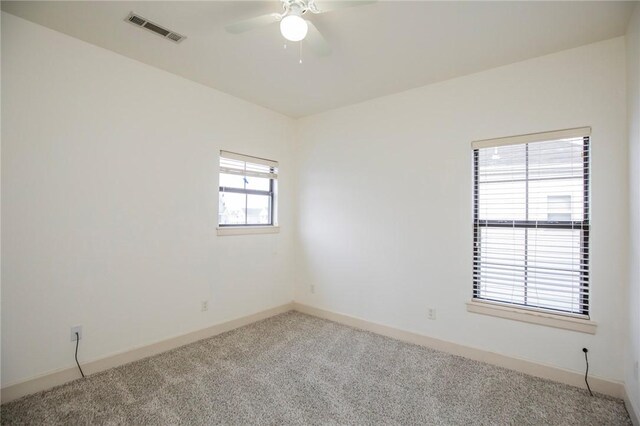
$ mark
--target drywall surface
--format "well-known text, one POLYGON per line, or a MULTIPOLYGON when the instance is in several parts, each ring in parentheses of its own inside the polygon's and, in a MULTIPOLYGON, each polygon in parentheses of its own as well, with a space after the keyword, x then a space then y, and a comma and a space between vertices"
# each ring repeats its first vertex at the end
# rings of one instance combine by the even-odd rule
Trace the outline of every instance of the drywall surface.
POLYGON ((51 371, 73 366, 74 343, 70 342, 70 326, 83 325, 79 359, 89 361, 291 302, 292 298, 293 196, 292 167, 293 121, 289 118, 7 14, 2 14, 2 387, 51 371), (280 234, 217 237, 216 233, 218 200, 218 152, 222 149, 280 160, 280 234), (209 310, 201 313, 201 301, 209 300, 209 310))
POLYGON ((629 141, 629 192, 630 206, 629 297, 629 337, 627 358, 625 364, 625 383, 630 401, 634 404, 635 415, 640 415, 640 379, 638 370, 640 359, 640 5, 637 5, 630 21, 626 37, 627 46, 627 83, 628 105, 629 141))
POLYGON ((296 285, 295 301, 444 340, 574 371, 584 371, 583 347, 590 348, 591 374, 615 381, 623 380, 623 349, 626 339, 628 221, 625 68, 625 39, 621 37, 378 99, 302 119, 298 123, 298 233, 296 285), (472 140, 580 127, 592 126, 592 197, 591 272, 592 319, 599 324, 595 336, 471 313, 465 309, 472 292, 472 140), (436 309, 436 320, 427 319, 428 308, 436 309))

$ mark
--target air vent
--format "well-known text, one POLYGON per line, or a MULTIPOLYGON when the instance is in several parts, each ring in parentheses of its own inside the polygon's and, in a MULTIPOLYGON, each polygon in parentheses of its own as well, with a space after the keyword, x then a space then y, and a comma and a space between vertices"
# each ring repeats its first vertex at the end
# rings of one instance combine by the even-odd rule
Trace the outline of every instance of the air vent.
POLYGON ((142 26, 146 21, 143 19, 135 15, 131 14, 128 18, 130 22, 139 26, 142 26))
POLYGON ((167 39, 168 38, 176 42, 180 42, 184 37, 175 33, 171 33, 167 35, 167 39))
POLYGON ((180 43, 186 37, 177 33, 162 27, 142 17, 131 12, 124 21, 126 21, 134 25, 148 30, 154 33, 172 41, 176 43, 180 43))

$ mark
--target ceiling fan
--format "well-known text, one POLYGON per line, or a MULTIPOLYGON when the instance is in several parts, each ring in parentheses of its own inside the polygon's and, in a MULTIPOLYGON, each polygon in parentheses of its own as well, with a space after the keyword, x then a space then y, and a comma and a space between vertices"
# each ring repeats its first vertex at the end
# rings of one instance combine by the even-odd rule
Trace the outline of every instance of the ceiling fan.
POLYGON ((233 34, 237 34, 279 22, 281 34, 286 40, 294 42, 305 40, 310 49, 320 56, 325 56, 331 54, 331 48, 325 39, 312 22, 303 17, 306 13, 319 14, 350 7, 365 5, 374 3, 378 0, 347 0, 321 1, 319 5, 313 0, 281 0, 283 13, 272 13, 240 21, 225 27, 226 31, 233 34))

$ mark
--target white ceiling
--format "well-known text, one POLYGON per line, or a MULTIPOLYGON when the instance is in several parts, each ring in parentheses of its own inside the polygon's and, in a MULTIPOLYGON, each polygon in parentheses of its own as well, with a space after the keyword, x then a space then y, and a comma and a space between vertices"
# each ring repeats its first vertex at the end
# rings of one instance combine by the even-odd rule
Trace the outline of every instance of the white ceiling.
POLYGON ((204 1, 182 2, 131 1, 75 2, 59 1, 2 1, 2 10, 21 17, 293 117, 299 117, 522 60, 622 35, 632 10, 638 2, 455 2, 383 1, 370 5, 341 10, 310 18, 332 46, 333 54, 327 57, 315 57, 302 45, 303 64, 298 63, 298 44, 290 45, 286 51, 277 24, 237 35, 228 34, 223 27, 240 19, 282 10, 279 0, 261 2, 237 1, 204 1), (179 45, 127 23, 123 20, 131 11, 188 37, 179 45))

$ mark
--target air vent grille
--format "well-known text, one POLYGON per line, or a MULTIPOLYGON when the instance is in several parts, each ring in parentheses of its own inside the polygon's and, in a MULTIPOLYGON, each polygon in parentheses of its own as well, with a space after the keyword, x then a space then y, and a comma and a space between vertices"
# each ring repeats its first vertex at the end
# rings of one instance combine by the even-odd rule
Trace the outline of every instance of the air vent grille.
POLYGON ((150 31, 154 33, 172 41, 172 42, 179 43, 187 37, 167 29, 142 17, 131 12, 124 21, 126 21, 132 24, 150 31))
POLYGON ((139 26, 142 26, 145 22, 145 20, 135 15, 130 15, 128 19, 129 19, 130 22, 139 26))

